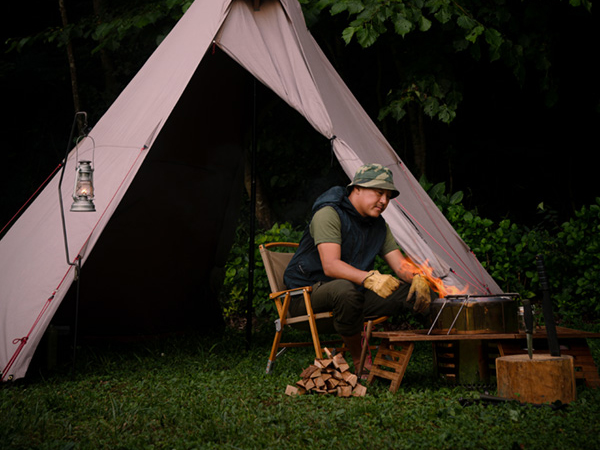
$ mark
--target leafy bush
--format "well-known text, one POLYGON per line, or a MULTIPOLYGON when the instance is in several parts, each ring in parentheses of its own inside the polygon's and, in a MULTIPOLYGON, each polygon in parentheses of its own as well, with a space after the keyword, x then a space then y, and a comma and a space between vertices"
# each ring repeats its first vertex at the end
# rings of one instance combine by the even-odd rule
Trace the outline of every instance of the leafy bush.
POLYGON ((556 290, 556 298, 559 309, 572 315, 599 319, 600 315, 600 305, 598 293, 600 288, 600 197, 597 197, 596 204, 589 207, 583 207, 575 213, 575 217, 564 223, 557 236, 560 243, 560 256, 555 267, 561 274, 561 284, 555 284, 556 290))
MULTIPOLYGON (((243 225, 240 225, 236 232, 236 238, 227 263, 224 284, 221 294, 221 304, 225 317, 244 313, 247 304, 249 272, 249 234, 243 225)), ((276 224, 269 230, 259 230, 255 235, 254 258, 255 262, 253 308, 256 316, 271 316, 276 315, 274 302, 268 298, 270 291, 265 270, 260 256, 259 245, 271 242, 299 242, 303 231, 296 229, 289 223, 282 224, 276 224)))

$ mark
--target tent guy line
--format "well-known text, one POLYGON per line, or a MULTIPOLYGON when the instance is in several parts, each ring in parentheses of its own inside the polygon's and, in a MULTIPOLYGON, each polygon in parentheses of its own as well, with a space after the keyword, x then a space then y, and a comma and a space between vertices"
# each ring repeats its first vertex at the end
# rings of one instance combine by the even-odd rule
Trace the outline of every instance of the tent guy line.
POLYGON ((0 237, 4 231, 8 229, 13 222, 19 215, 32 201, 36 196, 49 181, 60 168, 64 165, 61 162, 48 176, 25 202, 11 218, 0 231, 0 237))

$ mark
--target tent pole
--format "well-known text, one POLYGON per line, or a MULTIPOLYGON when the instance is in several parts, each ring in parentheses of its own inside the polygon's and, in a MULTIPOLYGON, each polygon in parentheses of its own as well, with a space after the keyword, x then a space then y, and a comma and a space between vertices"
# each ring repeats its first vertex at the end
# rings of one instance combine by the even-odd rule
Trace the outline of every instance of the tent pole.
POLYGON ((77 354, 77 343, 78 325, 79 305, 80 279, 81 265, 81 256, 77 254, 76 262, 71 262, 69 253, 66 224, 62 194, 62 184, 67 163, 70 146, 73 140, 75 127, 80 115, 84 116, 85 127, 87 127, 87 112, 76 112, 73 122, 69 139, 67 143, 67 147, 61 170, 58 186, 58 193, 63 233, 66 260, 67 264, 75 268, 76 293, 75 308, 75 318, 73 334, 73 353, 72 370, 75 371, 76 358, 77 354))
POLYGON ((249 254, 248 289, 247 306, 246 311, 247 315, 246 320, 246 345, 248 351, 251 344, 254 288, 255 249, 255 228, 256 188, 256 155, 257 151, 256 138, 256 112, 257 96, 256 77, 253 82, 252 126, 251 137, 252 135, 250 166, 251 165, 250 221, 249 254))

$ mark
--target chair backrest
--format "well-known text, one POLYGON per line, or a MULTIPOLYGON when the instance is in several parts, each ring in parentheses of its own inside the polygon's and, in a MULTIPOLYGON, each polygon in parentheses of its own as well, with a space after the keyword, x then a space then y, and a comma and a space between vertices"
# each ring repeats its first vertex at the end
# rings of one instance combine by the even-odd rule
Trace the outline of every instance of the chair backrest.
POLYGON ((291 259, 294 253, 290 250, 294 250, 298 247, 298 243, 280 242, 274 242, 258 246, 264 264, 270 287, 271 292, 279 292, 286 289, 283 279, 285 270, 291 259), (287 252, 282 251, 280 250, 288 250, 287 252))

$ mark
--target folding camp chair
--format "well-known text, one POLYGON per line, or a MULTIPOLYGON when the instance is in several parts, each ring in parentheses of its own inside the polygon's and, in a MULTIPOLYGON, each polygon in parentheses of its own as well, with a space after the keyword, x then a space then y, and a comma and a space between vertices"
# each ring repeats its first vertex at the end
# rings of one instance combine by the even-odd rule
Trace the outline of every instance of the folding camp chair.
MULTIPOLYGON (((271 373, 276 359, 282 351, 289 347, 314 346, 316 358, 321 360, 323 353, 317 327, 317 321, 322 324, 325 320, 331 322, 327 327, 331 328, 333 312, 313 313, 311 298, 312 287, 308 286, 292 289, 286 289, 283 280, 284 271, 289 263, 298 244, 286 242, 274 242, 258 246, 260 251, 271 290, 270 298, 274 300, 279 318, 275 321, 276 331, 269 359, 267 364, 266 373, 271 373), (299 326, 308 324, 312 337, 312 342, 295 342, 281 343, 284 325, 299 326), (288 311, 292 297, 302 295, 307 311, 306 315, 290 317, 288 311)), ((387 316, 374 319, 369 319, 367 329, 371 330, 373 324, 380 323, 387 320, 387 316)), ((367 343, 370 336, 364 336, 367 343)), ((337 341, 328 341, 327 343, 341 342, 337 341)), ((362 362, 358 372, 362 370, 362 362)))

